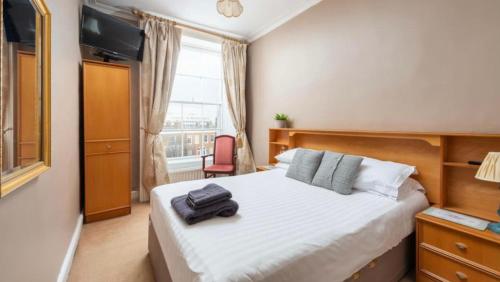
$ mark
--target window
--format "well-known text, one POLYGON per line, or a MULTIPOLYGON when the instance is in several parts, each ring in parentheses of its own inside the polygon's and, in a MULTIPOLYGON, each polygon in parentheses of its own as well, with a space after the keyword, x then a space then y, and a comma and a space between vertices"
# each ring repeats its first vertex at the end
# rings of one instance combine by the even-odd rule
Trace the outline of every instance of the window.
POLYGON ((162 136, 166 142, 166 148, 167 156, 170 160, 169 164, 173 164, 191 159, 200 162, 199 156, 213 153, 214 136, 225 133, 235 134, 231 123, 228 119, 227 107, 223 91, 222 65, 221 44, 183 35, 176 74, 171 99, 168 109, 166 121, 162 132, 162 136))

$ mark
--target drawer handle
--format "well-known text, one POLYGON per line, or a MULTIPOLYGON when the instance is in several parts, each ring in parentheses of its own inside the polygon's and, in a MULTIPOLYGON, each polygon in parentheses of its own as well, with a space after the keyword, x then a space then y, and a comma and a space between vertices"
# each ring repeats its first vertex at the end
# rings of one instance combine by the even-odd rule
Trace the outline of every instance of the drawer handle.
POLYGON ((466 274, 462 272, 458 271, 457 270, 456 275, 458 278, 459 279, 463 281, 466 281, 468 278, 466 274))
POLYGON ((112 146, 109 144, 107 144, 106 147, 107 150, 111 150, 112 146))
POLYGON ((464 251, 467 249, 467 245, 463 243, 460 242, 456 242, 455 244, 458 249, 464 251))

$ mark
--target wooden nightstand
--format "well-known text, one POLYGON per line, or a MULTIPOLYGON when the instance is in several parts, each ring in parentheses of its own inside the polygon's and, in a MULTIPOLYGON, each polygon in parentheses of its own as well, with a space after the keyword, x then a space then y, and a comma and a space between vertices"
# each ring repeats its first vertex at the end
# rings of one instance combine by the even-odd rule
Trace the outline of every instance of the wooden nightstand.
POLYGON ((272 165, 261 165, 256 167, 257 172, 265 171, 273 169, 274 169, 276 168, 272 165))
POLYGON ((441 281, 496 282, 500 281, 500 235, 494 233, 490 231, 481 231, 457 224, 421 213, 417 215, 417 281, 441 281))

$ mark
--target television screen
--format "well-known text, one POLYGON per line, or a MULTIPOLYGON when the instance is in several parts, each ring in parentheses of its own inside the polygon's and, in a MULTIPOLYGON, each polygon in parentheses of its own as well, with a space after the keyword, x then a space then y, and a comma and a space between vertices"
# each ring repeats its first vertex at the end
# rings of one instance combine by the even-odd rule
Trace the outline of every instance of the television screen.
POLYGON ((140 29, 133 25, 84 5, 82 9, 82 14, 80 38, 80 44, 90 46, 115 56, 128 58, 141 61, 142 59, 144 36, 144 32, 140 29))
POLYGON ((3 14, 5 31, 6 37, 8 42, 17 42, 22 44, 33 45, 35 44, 36 20, 35 10, 29 0, 3 0, 3 14))

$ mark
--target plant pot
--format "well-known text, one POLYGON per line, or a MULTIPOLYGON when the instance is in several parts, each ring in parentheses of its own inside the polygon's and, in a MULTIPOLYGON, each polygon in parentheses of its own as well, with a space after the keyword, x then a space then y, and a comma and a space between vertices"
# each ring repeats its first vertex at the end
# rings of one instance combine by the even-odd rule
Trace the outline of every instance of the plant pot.
POLYGON ((276 128, 287 128, 287 121, 285 120, 275 120, 275 124, 276 128))

